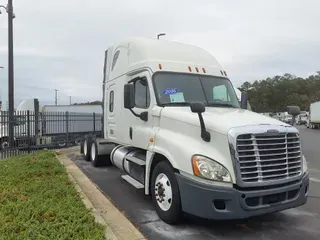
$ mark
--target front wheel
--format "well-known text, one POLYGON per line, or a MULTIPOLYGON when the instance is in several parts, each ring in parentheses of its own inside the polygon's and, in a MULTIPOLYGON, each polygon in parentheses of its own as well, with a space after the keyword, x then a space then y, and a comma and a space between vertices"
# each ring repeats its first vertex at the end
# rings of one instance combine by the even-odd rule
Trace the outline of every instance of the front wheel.
POLYGON ((179 188, 178 183, 174 174, 172 167, 167 162, 163 161, 157 164, 154 169, 152 173, 151 182, 151 191, 153 203, 156 209, 156 211, 161 220, 169 224, 176 224, 180 223, 183 217, 183 213, 181 208, 181 204, 179 188))

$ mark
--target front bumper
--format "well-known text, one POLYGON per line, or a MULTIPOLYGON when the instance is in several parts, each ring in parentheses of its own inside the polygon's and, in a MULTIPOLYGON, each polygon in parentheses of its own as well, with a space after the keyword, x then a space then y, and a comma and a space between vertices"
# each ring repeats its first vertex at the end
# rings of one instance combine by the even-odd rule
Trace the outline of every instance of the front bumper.
POLYGON ((300 181, 296 181, 280 187, 274 188, 254 190, 247 189, 245 190, 239 190, 235 188, 222 187, 209 185, 197 182, 186 177, 176 172, 177 181, 178 181, 181 198, 182 208, 184 212, 203 218, 218 220, 240 219, 277 212, 283 210, 297 207, 306 203, 307 201, 309 186, 309 174, 305 173, 300 181))

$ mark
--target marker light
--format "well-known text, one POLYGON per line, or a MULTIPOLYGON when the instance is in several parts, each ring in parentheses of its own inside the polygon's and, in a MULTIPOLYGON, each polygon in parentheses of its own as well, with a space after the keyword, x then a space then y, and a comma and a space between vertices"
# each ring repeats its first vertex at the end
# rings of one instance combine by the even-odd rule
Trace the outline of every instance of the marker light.
POLYGON ((188 68, 190 72, 192 71, 191 67, 189 66, 188 68))
POLYGON ((195 67, 197 73, 198 71, 199 73, 199 71, 198 67, 195 67))
POLYGON ((202 68, 202 70, 205 74, 206 73, 206 69, 204 68, 202 68))
POLYGON ((160 64, 158 65, 160 70, 162 69, 162 65, 160 64))

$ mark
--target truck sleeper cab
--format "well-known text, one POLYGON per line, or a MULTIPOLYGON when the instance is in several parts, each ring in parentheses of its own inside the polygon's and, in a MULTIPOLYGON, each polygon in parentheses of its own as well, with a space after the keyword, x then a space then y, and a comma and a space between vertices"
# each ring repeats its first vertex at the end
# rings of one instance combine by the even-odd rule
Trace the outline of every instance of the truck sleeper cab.
MULTIPOLYGON (((306 162, 302 152, 298 130, 294 127, 274 119, 247 110, 248 105, 246 92, 242 93, 240 103, 233 86, 224 70, 213 56, 201 49, 188 45, 156 39, 135 38, 124 41, 108 48, 105 54, 103 89, 103 138, 97 138, 92 134, 86 136, 81 148, 84 158, 95 166, 102 164, 113 165, 124 172, 123 179, 138 189, 143 189, 146 195, 151 195, 157 213, 162 220, 170 224, 179 223, 185 213, 205 218, 218 220, 243 218, 280 211, 305 204, 308 196, 309 177, 306 162)), ((301 112, 297 107, 289 107, 288 111, 295 117, 301 112)))

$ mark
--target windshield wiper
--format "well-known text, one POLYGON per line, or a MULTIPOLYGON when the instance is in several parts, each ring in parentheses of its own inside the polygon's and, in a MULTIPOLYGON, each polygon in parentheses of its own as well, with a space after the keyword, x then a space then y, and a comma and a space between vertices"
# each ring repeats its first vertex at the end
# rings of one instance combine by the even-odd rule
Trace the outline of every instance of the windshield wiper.
POLYGON ((168 102, 170 103, 164 103, 159 105, 163 107, 166 106, 190 106, 190 103, 188 102, 168 102))
POLYGON ((208 106, 215 107, 222 107, 235 108, 239 108, 231 104, 227 103, 212 103, 212 102, 208 104, 208 106))

